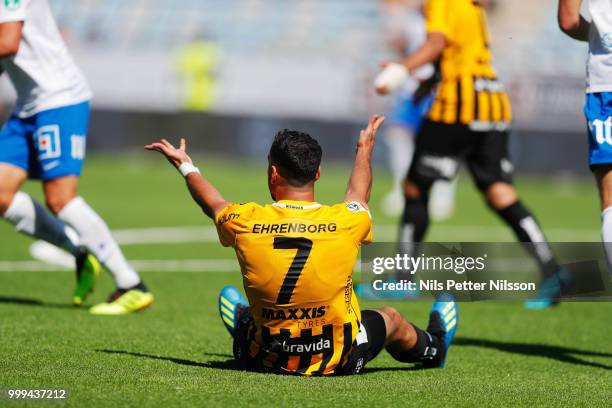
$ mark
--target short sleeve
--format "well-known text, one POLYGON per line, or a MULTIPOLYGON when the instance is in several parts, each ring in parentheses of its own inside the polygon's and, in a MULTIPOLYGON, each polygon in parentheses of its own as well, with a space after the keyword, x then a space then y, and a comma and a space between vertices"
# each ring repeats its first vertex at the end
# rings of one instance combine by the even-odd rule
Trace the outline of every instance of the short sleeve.
POLYGON ((589 23, 593 21, 593 18, 591 12, 589 8, 590 4, 589 5, 589 0, 584 0, 581 2, 580 11, 580 15, 589 23))
POLYGON ((349 230, 350 235, 357 244, 364 243, 366 244, 371 242, 373 238, 372 227, 372 220, 370 211, 357 202, 350 202, 342 204, 345 207, 347 220, 346 224, 349 230))
POLYGON ((427 0, 425 4, 425 9, 426 31, 429 33, 435 32, 444 34, 448 38, 452 37, 451 28, 449 19, 450 15, 449 11, 450 5, 450 0, 427 0))
POLYGON ((0 23, 15 22, 20 21, 24 21, 26 17, 26 10, 29 0, 2 0, 0 3, 0 23))
POLYGON ((237 233, 238 234, 246 231, 248 220, 253 211, 253 204, 231 204, 222 210, 216 217, 215 221, 220 243, 224 246, 234 247, 235 245, 237 233))

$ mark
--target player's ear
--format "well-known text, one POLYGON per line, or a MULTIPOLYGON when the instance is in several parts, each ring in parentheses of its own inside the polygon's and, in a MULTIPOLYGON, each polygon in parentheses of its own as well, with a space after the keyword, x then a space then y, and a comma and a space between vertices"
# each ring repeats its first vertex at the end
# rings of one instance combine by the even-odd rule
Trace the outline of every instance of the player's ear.
POLYGON ((270 180, 271 184, 277 184, 281 176, 276 165, 271 164, 270 167, 270 180))
POLYGON ((314 182, 315 180, 315 182, 319 180, 321 175, 321 167, 319 166, 315 175, 314 182))

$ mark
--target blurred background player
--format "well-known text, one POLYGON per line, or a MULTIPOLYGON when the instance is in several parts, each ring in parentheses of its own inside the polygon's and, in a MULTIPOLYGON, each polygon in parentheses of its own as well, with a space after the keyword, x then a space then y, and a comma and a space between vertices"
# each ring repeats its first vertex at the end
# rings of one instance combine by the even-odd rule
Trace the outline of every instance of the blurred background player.
MULTIPOLYGON (((512 182, 513 166, 508 153, 509 129, 512 118, 510 102, 493 66, 485 8, 489 1, 455 0, 428 0, 425 4, 427 39, 425 43, 401 62, 410 75, 423 66, 438 60, 441 78, 432 107, 417 136, 414 156, 405 184, 406 203, 401 226, 401 241, 406 253, 414 254, 416 243, 423 242, 429 223, 428 203, 432 184, 439 179, 450 180, 456 176, 460 160, 464 160, 477 186, 486 199, 487 203, 514 232, 519 241, 532 244, 527 246, 540 267, 542 279, 537 297, 525 304, 529 308, 546 308, 557 303, 563 285, 569 283, 564 271, 560 268, 545 239, 544 234, 531 212, 521 203, 512 182)), ((377 91, 382 94, 389 93, 389 87, 378 84, 377 91)))
MULTIPOLYGON (((427 64, 415 71, 414 75, 405 82, 394 99, 392 112, 384 137, 389 153, 389 164, 393 179, 393 189, 383 198, 382 209, 389 216, 400 216, 404 207, 403 183, 410 165, 414 151, 414 138, 433 101, 432 83, 435 82, 433 64, 427 64)), ((388 24, 388 46, 399 59, 416 51, 426 40, 425 20, 423 14, 423 2, 419 0, 384 0, 384 9, 388 24)), ((456 179, 450 182, 443 180, 437 181, 432 188, 429 210, 433 220, 444 220, 451 216, 454 209, 454 195, 456 179)))
POLYGON ((216 73, 221 57, 219 48, 203 34, 198 34, 191 42, 180 48, 177 58, 177 66, 184 83, 184 94, 183 109, 190 111, 196 111, 205 112, 210 110, 214 105, 218 98, 218 86, 216 77, 216 73))
POLYGON ((82 304, 93 287, 100 270, 97 259, 113 274, 117 288, 108 302, 90 308, 92 314, 123 314, 142 309, 152 304, 153 299, 137 273, 127 262, 104 221, 76 192, 85 154, 91 92, 85 79, 73 61, 62 39, 52 15, 47 0, 7 0, 0 3, 0 69, 8 75, 17 92, 17 104, 15 110, 0 132, 0 214, 20 232, 46 241, 71 253, 76 259, 77 285, 72 298, 76 305, 82 304), (47 211, 29 195, 18 190, 28 177, 42 180, 47 207, 53 214, 47 211))
POLYGON ((580 41, 585 41, 589 43, 589 53, 587 63, 587 79, 586 100, 584 110, 588 124, 589 142, 589 165, 596 178, 601 200, 602 218, 601 234, 608 259, 609 266, 612 265, 612 108, 612 2, 608 0, 565 0, 559 0, 558 17, 560 28, 569 36, 580 41))

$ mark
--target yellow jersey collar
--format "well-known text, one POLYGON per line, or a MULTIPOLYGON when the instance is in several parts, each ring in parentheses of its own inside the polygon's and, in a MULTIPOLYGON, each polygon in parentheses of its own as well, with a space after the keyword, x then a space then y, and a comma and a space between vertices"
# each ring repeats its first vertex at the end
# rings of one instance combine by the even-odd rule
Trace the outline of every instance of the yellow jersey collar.
POLYGON ((290 200, 280 200, 280 201, 273 203, 272 206, 282 208, 290 209, 307 210, 319 208, 323 205, 319 204, 321 203, 313 202, 294 201, 290 200))

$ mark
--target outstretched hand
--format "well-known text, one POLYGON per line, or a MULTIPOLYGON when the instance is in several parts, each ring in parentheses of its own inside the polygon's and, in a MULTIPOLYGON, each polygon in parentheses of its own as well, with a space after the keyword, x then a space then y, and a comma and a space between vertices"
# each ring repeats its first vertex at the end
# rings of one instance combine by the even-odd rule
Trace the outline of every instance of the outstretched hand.
POLYGON ((379 127, 383 124, 385 120, 385 116, 376 115, 372 115, 370 118, 366 129, 361 130, 360 135, 357 146, 357 149, 373 149, 376 139, 377 134, 379 127))
POLYGON ((191 158, 187 155, 186 150, 186 140, 183 138, 181 138, 179 148, 175 148, 172 144, 165 139, 161 139, 160 141, 144 146, 145 149, 158 152, 164 155, 169 162, 177 168, 183 163, 192 163, 191 158))

